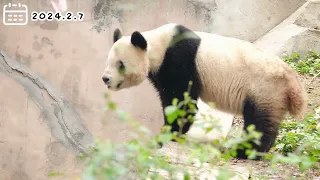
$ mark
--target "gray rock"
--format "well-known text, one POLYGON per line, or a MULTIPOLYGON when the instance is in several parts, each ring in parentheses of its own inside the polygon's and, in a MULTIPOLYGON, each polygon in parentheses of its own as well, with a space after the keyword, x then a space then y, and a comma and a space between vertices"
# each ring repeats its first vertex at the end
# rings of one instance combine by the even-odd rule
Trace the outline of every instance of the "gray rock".
POLYGON ((294 13, 268 33, 260 38, 256 41, 254 43, 258 46, 276 54, 280 56, 283 56, 291 54, 294 52, 299 52, 303 54, 307 53, 309 50, 320 51, 320 34, 319 27, 320 21, 318 17, 320 14, 320 1, 309 1, 306 3, 294 13))

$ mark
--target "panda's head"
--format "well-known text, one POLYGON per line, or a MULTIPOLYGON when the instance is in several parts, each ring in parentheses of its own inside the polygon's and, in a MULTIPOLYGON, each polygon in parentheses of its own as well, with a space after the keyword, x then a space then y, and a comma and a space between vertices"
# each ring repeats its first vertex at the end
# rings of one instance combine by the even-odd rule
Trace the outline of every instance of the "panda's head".
POLYGON ((113 34, 113 45, 109 52, 105 68, 102 79, 105 84, 107 85, 110 90, 116 91, 138 85, 145 80, 148 75, 149 64, 149 60, 147 56, 147 41, 140 32, 136 31, 131 34, 131 36, 122 36, 121 30, 116 29, 113 34))

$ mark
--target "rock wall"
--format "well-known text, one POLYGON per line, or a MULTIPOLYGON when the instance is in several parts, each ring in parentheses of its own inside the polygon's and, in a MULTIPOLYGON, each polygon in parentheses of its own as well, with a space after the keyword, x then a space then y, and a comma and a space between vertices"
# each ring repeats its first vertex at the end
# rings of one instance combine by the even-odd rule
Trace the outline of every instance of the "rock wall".
POLYGON ((255 44, 277 54, 277 55, 282 56, 291 54, 294 52, 299 52, 303 54, 307 53, 309 50, 320 51, 320 0, 315 0, 313 1, 309 1, 299 8, 296 12, 291 15, 281 23, 266 34, 258 39, 255 44))
MULTIPOLYGON (((65 175, 71 177, 78 174, 84 166, 74 155, 83 151, 92 143, 95 136, 110 139, 115 142, 120 142, 128 139, 127 128, 119 123, 114 114, 105 114, 103 110, 105 103, 103 95, 107 90, 101 79, 104 64, 108 51, 112 44, 112 31, 117 27, 121 28, 125 35, 135 30, 145 31, 172 22, 183 24, 194 30, 199 30, 211 32, 252 41, 259 39, 256 43, 262 46, 290 51, 303 49, 305 42, 312 47, 318 47, 315 37, 319 37, 319 31, 314 28, 319 26, 319 7, 317 1, 311 2, 318 5, 307 5, 304 0, 273 0, 269 1, 239 0, 224 1, 220 0, 141 0, 134 1, 122 0, 99 0, 95 1, 77 0, 68 2, 68 10, 74 13, 81 11, 85 13, 83 22, 30 21, 24 26, 6 26, 0 22, 0 93, 0 179, 24 180, 31 179, 47 179, 47 174, 52 171, 64 171, 65 175), (297 16, 294 12, 300 7, 299 11, 303 11, 294 22, 285 18, 297 16), (270 30, 283 21, 275 30, 270 30), (304 36, 311 36, 307 40, 304 36), (103 121, 106 117, 110 121, 103 121)), ((156 134, 163 123, 163 117, 158 97, 150 83, 146 81, 139 86, 115 93, 109 92, 121 108, 131 113, 133 117, 149 128, 156 134)), ((9 2, 26 4, 29 11, 53 11, 49 0, 2 0, 0 4, 0 18, 3 19, 3 6, 9 2)))

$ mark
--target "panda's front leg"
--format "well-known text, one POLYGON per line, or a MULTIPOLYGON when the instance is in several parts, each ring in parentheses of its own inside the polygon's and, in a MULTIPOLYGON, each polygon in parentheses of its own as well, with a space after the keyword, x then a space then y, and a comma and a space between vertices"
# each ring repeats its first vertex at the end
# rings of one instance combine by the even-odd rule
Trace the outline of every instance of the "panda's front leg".
MULTIPOLYGON (((185 116, 181 119, 185 122, 182 123, 182 128, 180 124, 179 126, 178 118, 176 119, 170 124, 167 117, 165 113, 165 108, 170 105, 173 99, 170 101, 162 100, 163 111, 163 115, 165 120, 164 122, 164 126, 170 126, 171 128, 171 133, 177 133, 178 137, 180 134, 182 135, 186 134, 189 130, 192 124, 193 124, 193 120, 196 114, 196 112, 198 109, 197 104, 194 104, 195 108, 195 109, 192 110, 187 104, 184 108, 184 109, 186 112, 185 116), (193 118, 190 120, 187 119, 189 118, 186 118, 190 116, 190 114, 193 118)), ((164 145, 160 142, 158 143, 159 147, 160 148, 164 145)), ((172 139, 173 142, 177 141, 174 139, 172 139)), ((181 101, 183 100, 178 100, 181 101)))

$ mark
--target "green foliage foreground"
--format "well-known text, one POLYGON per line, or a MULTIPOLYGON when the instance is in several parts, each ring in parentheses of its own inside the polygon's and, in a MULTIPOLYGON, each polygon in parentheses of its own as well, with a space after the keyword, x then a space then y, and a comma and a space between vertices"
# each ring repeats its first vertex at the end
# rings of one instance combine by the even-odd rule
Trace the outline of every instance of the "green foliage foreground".
MULTIPOLYGON (((89 180, 98 179, 126 179, 132 175, 141 179, 163 179, 163 175, 160 175, 157 170, 165 170, 167 178, 174 179, 179 175, 183 177, 182 179, 191 179, 191 175, 197 176, 196 170, 199 170, 205 163, 213 166, 221 162, 225 162, 235 155, 238 148, 251 146, 246 141, 253 140, 258 143, 262 133, 255 132, 253 126, 248 128, 248 133, 241 137, 237 137, 226 139, 216 140, 209 144, 202 144, 198 142, 189 140, 185 136, 178 133, 171 133, 168 126, 163 127, 161 133, 155 136, 146 128, 131 118, 129 114, 117 109, 115 104, 110 100, 107 94, 108 103, 109 110, 116 111, 120 120, 130 126, 132 130, 130 133, 131 140, 118 144, 113 143, 108 140, 104 141, 96 140, 96 146, 92 153, 86 155, 86 157, 90 157, 90 161, 83 175, 83 179, 89 180), (173 139, 176 140, 184 148, 188 148, 189 157, 183 164, 179 164, 172 163, 173 160, 161 153, 157 152, 158 148, 158 142, 167 143, 173 139), (187 167, 192 165, 194 159, 198 160, 201 164, 194 171, 190 171, 187 167)), ((194 110, 194 105, 195 101, 190 98, 186 92, 184 101, 179 102, 176 98, 171 105, 164 110, 171 124, 176 118, 181 128, 187 119, 192 120, 190 117, 185 117, 186 113, 185 107, 188 106, 194 110)), ((226 167, 219 169, 219 175, 220 179, 227 179, 235 174, 227 171, 226 167)), ((209 126, 206 130, 209 132, 214 128, 209 126)), ((253 158, 257 152, 251 151, 253 158)))
MULTIPOLYGON (((159 135, 155 136, 146 128, 131 118, 129 114, 117 109, 116 105, 107 96, 109 110, 115 111, 123 123, 128 124, 131 128, 131 140, 118 144, 113 143, 108 140, 102 141, 97 139, 96 144, 93 152, 86 155, 89 160, 88 166, 83 174, 83 179, 87 180, 104 179, 127 179, 134 176, 139 179, 164 179, 164 176, 169 179, 177 179, 179 174, 181 179, 198 179, 197 171, 206 164, 217 168, 218 172, 217 179, 229 179, 236 174, 228 169, 228 161, 236 155, 236 149, 243 147, 251 147, 246 141, 253 140, 258 143, 262 133, 255 132, 254 125, 248 128, 248 133, 243 132, 241 136, 230 137, 213 141, 205 144, 190 140, 180 134, 174 134, 169 131, 170 127, 164 127, 162 131, 159 135), (188 159, 179 164, 173 162, 173 160, 163 154, 157 152, 158 149, 157 144, 159 142, 168 143, 171 139, 175 139, 183 148, 188 148, 188 159), (195 158, 201 163, 197 168, 188 168, 195 158), (157 170, 165 170, 167 174, 159 174, 157 170)), ((304 122, 296 122, 292 120, 284 121, 282 124, 280 134, 272 151, 267 154, 260 154, 275 167, 279 163, 297 165, 301 172, 313 168, 319 168, 320 152, 320 130, 314 128, 320 118, 320 110, 318 109, 315 114, 307 116, 304 122)), ((188 97, 188 93, 185 93, 185 100, 181 102, 174 100, 172 105, 167 107, 165 112, 172 123, 176 117, 180 125, 188 118, 184 117, 186 113, 184 109, 185 106, 193 107, 196 102, 188 97)), ((254 157, 258 154, 255 150, 248 151, 250 159, 254 157)), ((215 127, 213 126, 206 129, 209 132, 215 127)))

